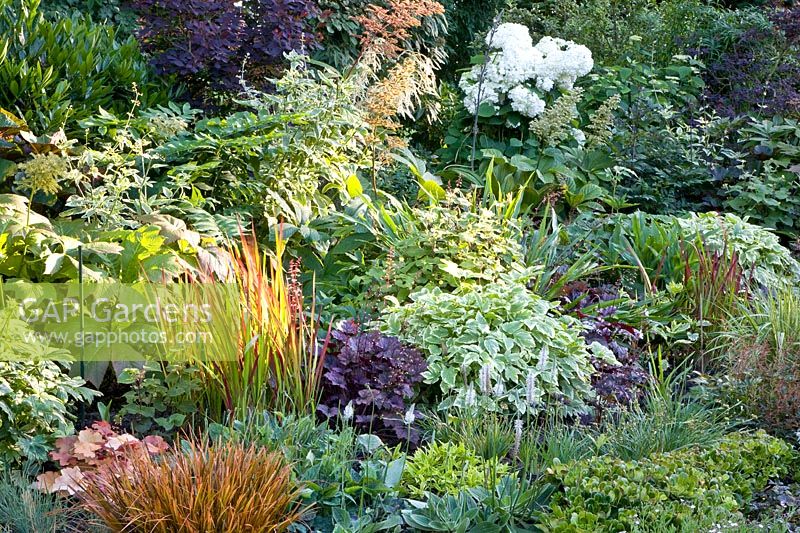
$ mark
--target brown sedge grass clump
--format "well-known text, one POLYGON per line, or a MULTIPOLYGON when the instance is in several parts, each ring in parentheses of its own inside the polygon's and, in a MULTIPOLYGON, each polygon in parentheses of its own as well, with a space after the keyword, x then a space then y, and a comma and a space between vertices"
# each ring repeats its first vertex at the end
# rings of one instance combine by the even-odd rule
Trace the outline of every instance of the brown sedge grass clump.
POLYGON ((800 370, 795 359, 787 357, 775 357, 769 345, 763 344, 746 344, 733 351, 730 356, 732 360, 731 374, 741 385, 744 398, 750 411, 757 416, 768 429, 782 433, 790 433, 800 430, 800 370))
POLYGON ((794 286, 763 288, 751 301, 741 307, 738 313, 731 315, 727 330, 719 339, 719 349, 727 366, 728 374, 735 380, 740 401, 753 414, 771 431, 782 433, 793 433, 800 430, 800 294, 794 286))
POLYGON ((205 440, 191 442, 183 447, 178 443, 165 457, 153 458, 146 454, 137 454, 112 464, 100 475, 87 478, 79 495, 84 508, 99 518, 106 527, 115 532, 188 533, 201 533, 281 532, 300 519, 303 510, 299 504, 300 488, 293 483, 291 467, 280 453, 257 447, 230 442, 212 444, 205 440))

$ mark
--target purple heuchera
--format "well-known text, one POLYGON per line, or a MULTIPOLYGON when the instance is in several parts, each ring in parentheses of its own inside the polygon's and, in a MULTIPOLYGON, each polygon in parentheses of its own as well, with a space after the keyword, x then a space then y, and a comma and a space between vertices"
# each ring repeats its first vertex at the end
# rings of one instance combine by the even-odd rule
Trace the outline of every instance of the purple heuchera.
POLYGON ((612 320, 617 308, 610 305, 599 309, 593 316, 581 311, 590 305, 617 300, 620 292, 613 286, 590 287, 586 284, 578 282, 567 286, 561 301, 581 321, 585 328, 581 335, 587 344, 596 342, 610 350, 621 364, 615 367, 598 360, 592 360, 596 371, 592 378, 592 383, 599 400, 605 404, 616 403, 629 404, 639 399, 649 376, 639 363, 639 355, 634 346, 642 336, 640 332, 631 326, 612 320))
MULTIPOLYGON (((360 429, 392 439, 405 440, 408 436, 408 427, 402 422, 407 409, 406 402, 414 396, 414 385, 422 381, 422 373, 427 367, 427 363, 419 351, 403 343, 397 338, 384 335, 375 331, 362 331, 357 322, 351 320, 343 323, 332 334, 332 341, 325 360, 323 379, 323 394, 318 410, 327 418, 335 418, 351 402, 354 409, 354 422, 360 429)), ((411 431, 411 439, 416 440, 416 431, 411 431)))

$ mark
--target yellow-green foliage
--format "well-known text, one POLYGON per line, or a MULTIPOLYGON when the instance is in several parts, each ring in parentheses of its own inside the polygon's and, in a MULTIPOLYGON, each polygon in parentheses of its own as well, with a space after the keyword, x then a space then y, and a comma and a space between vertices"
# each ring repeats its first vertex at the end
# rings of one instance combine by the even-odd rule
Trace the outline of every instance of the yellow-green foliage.
POLYGON ((456 494, 465 489, 476 487, 494 487, 497 481, 509 473, 509 467, 495 460, 485 460, 469 449, 463 443, 435 442, 417 451, 408 461, 403 474, 403 487, 409 496, 423 498, 426 492, 437 494, 456 494))
POLYGON ((486 284, 497 280, 502 274, 517 271, 524 262, 520 243, 521 233, 515 222, 504 219, 492 210, 475 206, 470 198, 457 194, 450 194, 441 203, 431 206, 410 208, 396 214, 392 229, 385 237, 384 247, 387 253, 377 261, 364 280, 370 287, 378 280, 385 282, 384 292, 396 296, 399 301, 405 301, 411 293, 424 287, 438 287, 446 291, 453 290, 464 284, 486 284))

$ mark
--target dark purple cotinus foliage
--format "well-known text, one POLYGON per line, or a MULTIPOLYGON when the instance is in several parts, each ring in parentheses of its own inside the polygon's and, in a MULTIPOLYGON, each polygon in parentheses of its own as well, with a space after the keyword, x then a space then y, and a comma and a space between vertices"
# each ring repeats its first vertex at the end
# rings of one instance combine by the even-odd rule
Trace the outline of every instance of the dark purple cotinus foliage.
POLYGON ((204 0, 132 0, 131 5, 139 16, 139 28, 137 35, 144 50, 152 56, 152 62, 158 71, 165 74, 176 74, 190 89, 196 99, 201 100, 208 90, 238 92, 240 75, 243 71, 248 82, 257 87, 282 59, 285 51, 310 49, 316 46, 316 35, 307 21, 318 13, 314 0, 204 0))
POLYGON ((642 337, 641 333, 630 325, 612 320, 617 309, 612 305, 598 306, 595 312, 584 311, 590 306, 619 299, 619 291, 615 287, 607 285, 592 287, 582 282, 576 282, 566 286, 562 298, 562 305, 572 314, 581 320, 585 328, 582 334, 587 344, 597 342, 610 350, 621 364, 615 367, 597 360, 592 360, 596 371, 592 379, 593 387, 597 394, 599 405, 620 404, 629 404, 640 398, 648 379, 648 375, 639 363, 639 354, 636 349, 636 344, 642 337))
POLYGON ((776 9, 771 14, 772 28, 752 28, 743 32, 723 51, 701 46, 689 51, 698 56, 707 66, 704 75, 706 85, 705 100, 720 113, 727 116, 736 116, 745 113, 767 116, 797 114, 800 110, 800 61, 798 57, 800 42, 800 6, 789 9, 776 9))
POLYGON ((287 51, 307 52, 317 47, 317 37, 309 23, 310 18, 321 16, 316 3, 309 0, 246 0, 249 43, 248 51, 256 62, 272 64, 279 62, 287 51))
MULTIPOLYGON (((318 409, 325 417, 334 418, 340 415, 351 401, 353 409, 353 422, 360 429, 380 435, 390 440, 405 440, 408 436, 408 427, 402 422, 407 409, 406 402, 414 396, 413 386, 422 380, 422 373, 428 366, 420 352, 397 339, 374 331, 361 331, 358 323, 351 320, 345 322, 332 333, 332 341, 327 353, 324 366, 322 399, 318 409)), ((418 439, 417 432, 412 430, 410 435, 413 443, 418 439)))
POLYGON ((137 36, 144 50, 152 55, 152 63, 160 73, 174 73, 191 86, 215 80, 221 85, 228 87, 236 83, 236 76, 239 68, 240 46, 246 35, 246 28, 242 10, 229 0, 133 0, 132 6, 140 16, 137 36))

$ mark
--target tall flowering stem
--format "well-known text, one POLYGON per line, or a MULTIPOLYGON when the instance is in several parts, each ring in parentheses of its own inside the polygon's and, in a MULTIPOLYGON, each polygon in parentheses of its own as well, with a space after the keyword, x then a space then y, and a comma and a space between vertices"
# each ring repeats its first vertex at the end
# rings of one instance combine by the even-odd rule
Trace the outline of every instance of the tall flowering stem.
POLYGON ((504 12, 501 10, 495 18, 491 29, 487 37, 483 60, 478 78, 477 97, 477 101, 474 115, 472 131, 471 160, 471 169, 475 171, 475 164, 477 144, 477 138, 479 131, 479 112, 478 112, 483 94, 483 85, 491 58, 491 49, 495 34, 500 25, 500 21, 504 12))

